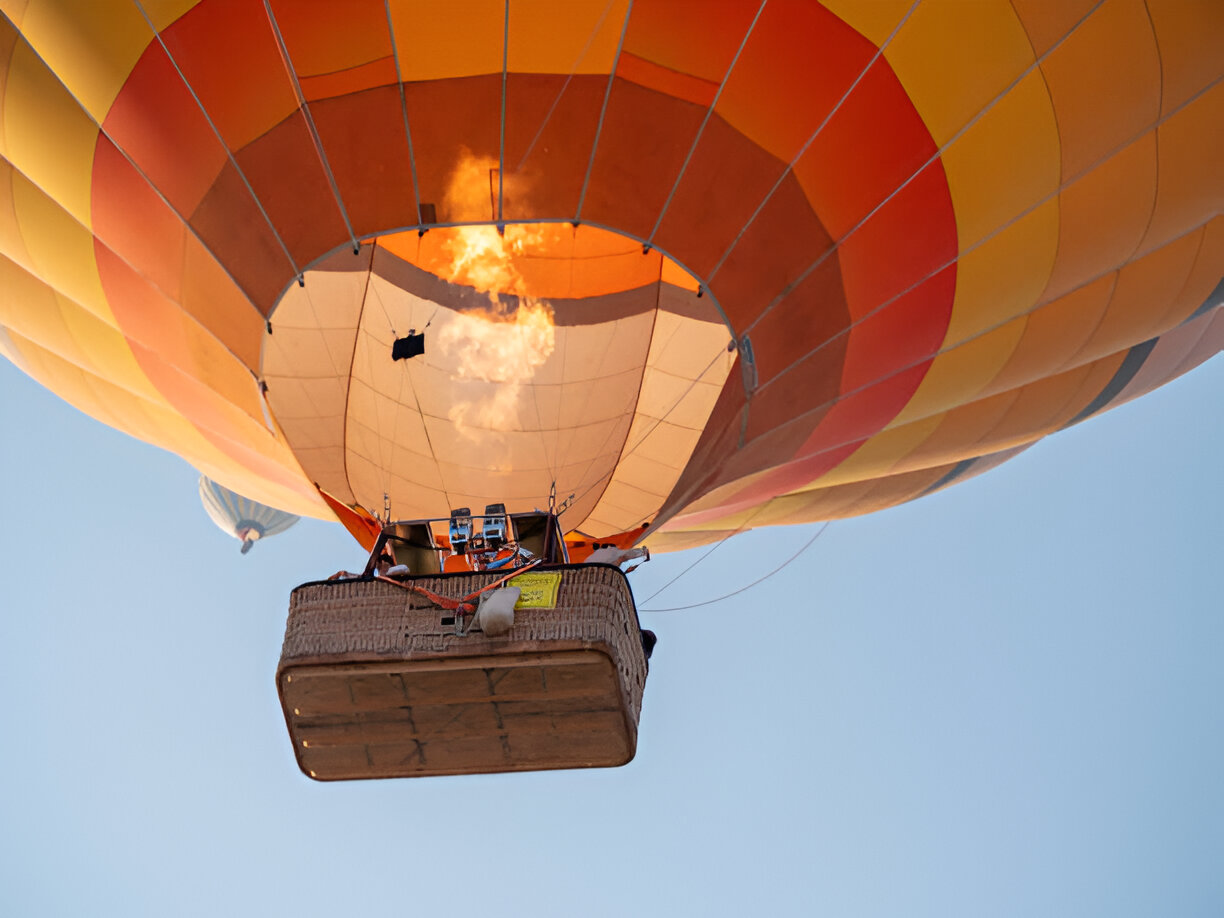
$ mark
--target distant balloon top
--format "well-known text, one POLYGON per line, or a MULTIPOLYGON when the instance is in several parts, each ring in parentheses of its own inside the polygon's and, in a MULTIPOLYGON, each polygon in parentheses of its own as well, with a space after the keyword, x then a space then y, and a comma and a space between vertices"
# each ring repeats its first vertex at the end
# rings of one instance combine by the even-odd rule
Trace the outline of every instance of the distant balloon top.
POLYGON ((205 476, 199 478, 199 493, 204 509, 212 521, 225 533, 242 541, 241 553, 246 554, 255 541, 283 532, 295 524, 300 517, 244 497, 218 484, 205 476))

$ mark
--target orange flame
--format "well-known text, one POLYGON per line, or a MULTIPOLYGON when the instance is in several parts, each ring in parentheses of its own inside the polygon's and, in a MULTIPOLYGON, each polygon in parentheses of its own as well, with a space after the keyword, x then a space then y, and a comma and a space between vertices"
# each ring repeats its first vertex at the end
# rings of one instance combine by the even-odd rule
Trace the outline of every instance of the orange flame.
MULTIPOLYGON (((458 313, 438 331, 438 349, 453 363, 456 378, 493 384, 476 398, 456 402, 448 412, 450 420, 466 435, 473 428, 507 431, 517 425, 517 405, 523 388, 555 350, 555 327, 552 306, 527 294, 527 286, 515 265, 514 256, 530 247, 539 231, 523 226, 506 226, 504 236, 492 225, 458 227, 448 235, 448 280, 487 294, 490 307, 485 311, 458 313), (503 294, 517 297, 517 304, 504 301, 503 294)), ((451 220, 486 220, 496 216, 496 160, 479 158, 464 150, 452 175, 445 198, 451 220)), ((518 183, 508 182, 502 192, 508 196, 520 194, 518 183)))

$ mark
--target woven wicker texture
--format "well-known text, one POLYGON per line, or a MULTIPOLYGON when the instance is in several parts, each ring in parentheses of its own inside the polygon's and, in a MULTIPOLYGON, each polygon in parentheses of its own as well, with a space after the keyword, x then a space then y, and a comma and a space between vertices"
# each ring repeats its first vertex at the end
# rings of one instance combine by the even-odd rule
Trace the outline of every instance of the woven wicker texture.
MULTIPOLYGON (((306 584, 292 593, 280 667, 329 661, 368 662, 390 659, 417 659, 489 655, 556 644, 606 647, 617 668, 624 697, 635 724, 638 719, 647 668, 634 603, 624 573, 609 566, 592 564, 561 567, 562 578, 555 609, 519 609, 509 633, 490 638, 477 630, 465 636, 454 633, 453 612, 440 609, 418 593, 382 581, 359 580, 306 584)), ((440 595, 459 600, 500 579, 504 574, 488 572, 411 579, 412 583, 440 595)))

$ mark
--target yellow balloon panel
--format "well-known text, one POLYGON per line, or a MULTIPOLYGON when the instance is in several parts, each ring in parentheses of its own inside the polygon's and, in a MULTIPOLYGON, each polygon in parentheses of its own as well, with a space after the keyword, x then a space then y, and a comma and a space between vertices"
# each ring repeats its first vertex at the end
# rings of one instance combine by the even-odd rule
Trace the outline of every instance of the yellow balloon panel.
POLYGON ((45 280, 50 285, 115 329, 118 325, 99 279, 92 234, 74 215, 61 207, 55 200, 20 174, 14 173, 11 177, 13 210, 31 271, 45 280))
POLYGON ((879 478, 822 488, 794 495, 788 495, 771 501, 759 516, 756 525, 784 525, 788 523, 806 523, 844 518, 874 512, 920 496, 947 472, 943 467, 885 476, 879 478))
POLYGON ((53 352, 65 360, 90 369, 102 364, 106 374, 124 388, 147 398, 159 399, 157 392, 137 365, 121 334, 96 316, 7 258, 0 258, 0 279, 6 292, 5 325, 22 336, 53 352))
POLYGON ((1172 242, 1163 248, 1129 263, 1120 269, 1108 306, 1100 322, 1089 339, 1076 354, 1073 362, 1078 363, 1099 358, 1161 334, 1179 321, 1168 315, 1169 309, 1188 276, 1200 243, 1199 234, 1195 233, 1172 242))
MULTIPOLYGON (((114 330, 119 328, 102 287, 95 258, 96 241, 89 232, 20 174, 11 173, 12 209, 24 255, 23 265, 78 308, 84 308, 114 330)), ((139 322, 127 322, 123 335, 145 344, 148 349, 176 361, 178 368, 203 381, 225 403, 234 403, 254 419, 262 418, 251 374, 212 334, 179 307, 120 264, 115 268, 131 278, 125 291, 130 296, 139 296, 139 322)), ((130 360, 130 371, 123 374, 130 387, 141 373, 130 360)), ((213 302, 213 318, 225 315, 213 302)), ((87 344, 95 339, 88 333, 80 339, 87 344)), ((133 303, 124 307, 132 314, 133 303)), ((14 234, 11 223, 7 238, 14 234)))
POLYGON ((1110 274, 1075 290, 1029 313, 1025 320, 1023 334, 1011 356, 984 391, 990 394, 1011 390, 1033 381, 1061 371, 1072 365, 1072 360, 1098 328, 1103 319, 1117 280, 1116 274, 1110 274))
POLYGON ((13 187, 15 181, 25 181, 6 160, 0 158, 0 252, 25 267, 32 268, 32 262, 28 250, 22 237, 16 210, 13 187))
MULTIPOLYGON (((97 127, 76 101, 23 40, 14 45, 10 60, 0 62, 8 71, 0 106, 4 127, 2 155, 81 224, 90 226, 90 181, 97 127)), ((0 29, 8 28, 8 23, 0 23, 0 29)))
POLYGON ((939 416, 939 425, 898 464, 897 471, 902 472, 920 469, 945 467, 981 453, 977 446, 995 429, 1019 395, 1019 388, 997 393, 956 407, 939 416))
POLYGON ((511 25, 508 48, 508 65, 511 72, 561 74, 606 74, 611 73, 630 0, 589 0, 585 2, 570 0, 516 0, 510 4, 511 25))
POLYGON ((1201 242, 1191 272, 1173 304, 1165 321, 1175 321, 1178 317, 1187 318, 1202 307, 1219 282, 1219 266, 1224 260, 1224 216, 1217 216, 1205 224, 1200 235, 1201 242))
POLYGON ((151 21, 154 29, 160 32, 198 4, 199 0, 141 0, 140 5, 151 21))
POLYGON ((1019 389, 998 424, 975 445, 980 453, 991 452, 1031 443, 1064 427, 1098 395, 1115 375, 1126 354, 1115 354, 1096 362, 1030 384, 1019 389))
MULTIPOLYGON (((16 47, 20 39, 20 35, 10 22, 0 18, 0 104, 6 98, 9 66, 16 47)), ((0 155, 7 149, 5 120, 0 109, 0 155)))
POLYGON ((976 397, 990 382, 1015 351, 1024 329, 1025 320, 1022 316, 992 330, 981 334, 943 352, 935 359, 912 398, 893 422, 893 426, 919 419, 941 412, 976 397))
POLYGON ((1063 183, 1072 181, 1135 140, 1157 122, 1160 111, 1160 67, 1158 51, 1144 0, 1104 0, 1041 64, 1060 126, 1063 183))
POLYGON ((1020 80, 1016 87, 987 111, 945 150, 942 156, 957 217, 958 244, 964 253, 1045 202, 1059 188, 1059 129, 1041 74, 1031 73, 1020 80), (1008 176, 1002 184, 998 176, 1008 176))
POLYGON ((75 0, 35 0, 27 8, 21 23, 22 34, 38 55, 96 122, 100 122, 105 116, 131 70, 153 36, 153 32, 135 4, 115 5, 75 0))
POLYGON ((1010 1, 1027 34, 1035 54, 1041 58, 1054 46, 1060 42, 1081 22, 1099 6, 1100 0, 1014 0, 1010 1))
POLYGON ((1219 38, 1224 32, 1224 5, 1214 0, 1179 0, 1179 2, 1151 3, 1146 6, 1159 46, 1163 49, 1177 49, 1177 53, 1161 54, 1161 114, 1167 116, 1224 76, 1224 56, 1220 52, 1219 38))
POLYGON ((1186 232, 1224 211, 1224 170, 1220 166, 1221 152, 1224 148, 1224 80, 1218 79, 1211 87, 1179 109, 1169 114, 1156 133, 1160 168, 1160 176, 1155 207, 1142 245, 1142 249, 1150 249, 1186 232))
POLYGON ((445 5, 426 0, 389 0, 401 79, 407 82, 482 75, 502 72, 505 29, 503 0, 455 0, 445 5), (455 28, 456 20, 465 23, 462 29, 455 28))
POLYGON ((106 377, 93 374, 14 334, 11 338, 21 353, 23 366, 31 376, 86 413, 123 432, 180 455, 191 456, 193 464, 211 477, 242 493, 257 493, 287 510, 302 515, 330 518, 330 514, 314 490, 271 483, 251 470, 248 466, 217 449, 173 409, 133 394, 112 384, 106 377))
POLYGON ((1146 135, 1065 188, 1059 196, 1060 233, 1058 251, 1043 298, 1054 298, 1121 266, 1135 254, 1151 220, 1156 191, 1158 162, 1155 133, 1146 135))
POLYGON ((933 434, 942 421, 942 415, 935 415, 912 423, 889 428, 869 439, 847 459, 838 465, 835 469, 800 491, 832 487, 891 475, 907 457, 933 434))
POLYGON ((858 0, 822 0, 822 4, 850 26, 863 35, 875 46, 880 47, 884 44, 906 18, 917 4, 912 0, 876 0, 870 3, 863 3, 858 0))
POLYGON ((947 349, 1031 311, 1039 301, 1047 282, 1056 257, 1059 228, 1059 214, 1057 201, 1049 201, 1004 227, 977 246, 963 253, 957 263, 957 282, 953 308, 943 346, 947 349))
POLYGON ((1035 62, 1032 48, 1010 4, 1004 0, 983 0, 967 3, 920 2, 883 52, 904 86, 938 147, 942 148, 975 117, 994 102, 1035 62))

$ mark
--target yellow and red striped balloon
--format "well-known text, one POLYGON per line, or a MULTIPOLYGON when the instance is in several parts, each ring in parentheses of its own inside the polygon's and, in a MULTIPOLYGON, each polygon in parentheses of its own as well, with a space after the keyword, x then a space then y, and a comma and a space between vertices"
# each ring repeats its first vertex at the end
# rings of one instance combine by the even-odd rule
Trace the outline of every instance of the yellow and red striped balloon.
POLYGON ((1183 374, 1224 347, 1224 4, 1210 0, 874 0, 345 0, 0 0, 0 351, 34 378, 98 419, 179 454, 226 487, 293 513, 353 520, 387 506, 402 519, 503 500, 513 512, 574 493, 565 528, 597 539, 652 523, 652 548, 684 548, 745 528, 861 514, 909 500, 996 465, 1041 438, 1183 374), (392 361, 393 341, 424 330, 425 354, 392 361))

